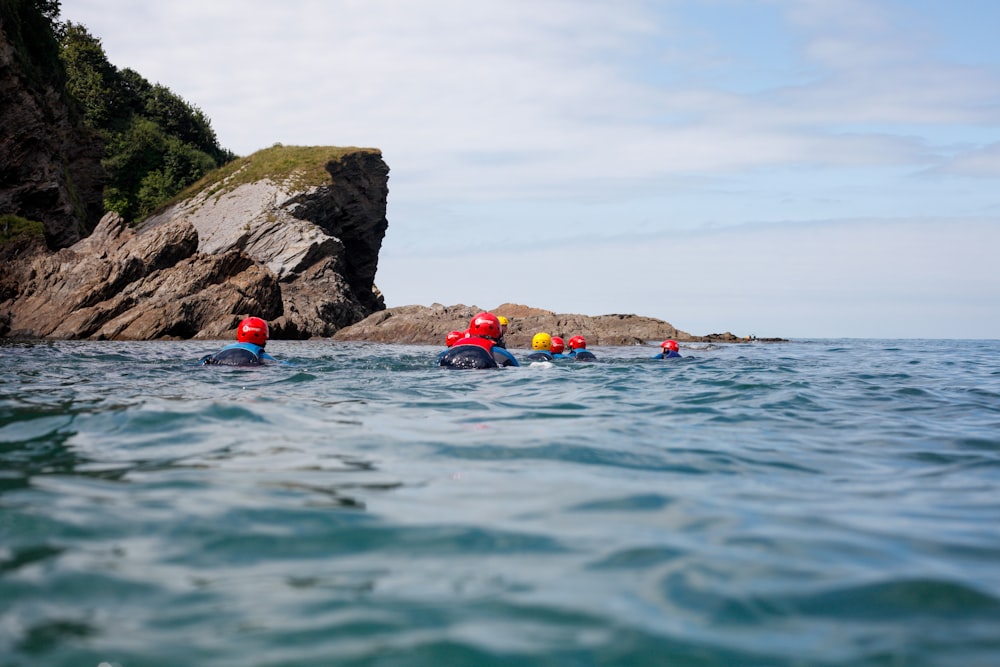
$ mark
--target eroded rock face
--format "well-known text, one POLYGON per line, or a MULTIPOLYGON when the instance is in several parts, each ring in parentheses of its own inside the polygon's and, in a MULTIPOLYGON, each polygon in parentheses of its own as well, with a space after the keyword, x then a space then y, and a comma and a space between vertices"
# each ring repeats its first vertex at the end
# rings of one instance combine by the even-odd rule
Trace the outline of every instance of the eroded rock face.
POLYGON ((66 247, 81 239, 96 223, 102 212, 102 192, 104 173, 100 163, 103 147, 97 135, 72 118, 66 103, 55 90, 48 86, 30 86, 24 80, 16 63, 13 48, 0 27, 0 164, 0 213, 15 213, 27 219, 40 221, 44 224, 46 242, 51 249, 66 247))
POLYGON ((116 214, 107 214, 90 236, 61 251, 2 259, 6 272, 0 280, 0 335, 15 337, 115 339, 194 338, 229 338, 240 318, 252 314, 270 321, 272 338, 326 337, 384 307, 381 295, 372 283, 386 227, 387 168, 375 150, 346 155, 349 167, 332 163, 326 169, 337 180, 300 191, 266 180, 206 192, 173 206, 133 229, 116 214))
MULTIPOLYGON (((655 318, 617 314, 594 316, 571 314, 560 314, 516 304, 504 304, 489 311, 509 318, 510 324, 505 338, 509 348, 530 348, 534 333, 544 332, 567 339, 575 335, 585 336, 589 346, 610 345, 641 345, 670 338, 684 342, 706 341, 737 342, 738 338, 732 333, 697 336, 677 329, 669 323, 655 318)), ((334 340, 358 340, 391 343, 444 345, 447 332, 454 330, 464 331, 473 316, 485 309, 476 306, 435 304, 429 307, 413 305, 387 309, 372 315, 354 325, 340 330, 333 336, 334 340)))
POLYGON ((240 252, 213 255, 196 254, 198 238, 193 226, 182 220, 167 223, 148 233, 139 234, 115 213, 105 215, 91 236, 66 249, 53 253, 41 253, 8 264, 17 287, 5 286, 12 297, 0 305, 0 333, 14 337, 48 338, 147 339, 166 337, 229 337, 239 317, 227 313, 259 312, 275 318, 280 312, 280 293, 275 276, 240 252))
POLYGON ((374 286, 379 253, 388 225, 384 210, 388 195, 388 168, 381 158, 371 153, 358 152, 326 165, 333 184, 321 195, 303 203, 302 216, 315 222, 330 234, 340 239, 345 249, 341 271, 356 297, 368 313, 386 308, 381 294, 374 286))

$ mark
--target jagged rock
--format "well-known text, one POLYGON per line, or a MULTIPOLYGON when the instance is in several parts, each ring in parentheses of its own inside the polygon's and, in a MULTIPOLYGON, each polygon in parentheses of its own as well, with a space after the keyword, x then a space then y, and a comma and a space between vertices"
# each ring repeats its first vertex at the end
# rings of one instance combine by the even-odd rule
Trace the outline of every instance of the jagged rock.
POLYGON ((229 187, 228 180, 173 205, 133 229, 117 214, 106 214, 90 236, 59 252, 12 257, 6 252, 6 275, 0 279, 0 335, 27 337, 122 339, 230 337, 240 317, 252 314, 268 319, 274 338, 326 337, 385 306, 373 280, 386 225, 387 167, 376 150, 355 149, 324 165, 332 181, 323 185, 298 186, 265 178, 229 187))
MULTIPOLYGON (((240 251, 269 269, 280 281, 282 306, 271 327, 273 336, 289 338, 325 337, 385 307, 374 281, 380 247, 387 227, 386 210, 388 168, 377 151, 358 149, 324 165, 331 181, 322 185, 296 186, 293 178, 280 183, 267 178, 227 188, 224 180, 220 188, 209 188, 147 220, 139 231, 151 230, 172 220, 187 219, 198 232, 200 252, 214 254, 240 251)), ((230 179, 239 178, 239 170, 230 179)))
MULTIPOLYGON (((594 316, 574 314, 561 314, 517 304, 504 304, 489 311, 495 314, 505 316, 511 321, 505 338, 509 348, 529 348, 534 334, 543 331, 567 340, 573 335, 584 335, 589 346, 608 345, 640 345, 669 338, 684 342, 740 342, 732 333, 697 336, 677 329, 669 323, 655 318, 617 314, 594 316)), ((464 331, 473 315, 486 309, 475 306, 434 304, 430 307, 413 305, 391 308, 373 314, 354 325, 342 329, 333 336, 334 340, 359 340, 388 343, 443 345, 448 332, 454 330, 464 331)))
POLYGON ((302 217, 313 220, 330 234, 340 239, 344 246, 342 273, 367 314, 385 308, 384 300, 374 284, 378 263, 378 256, 388 225, 385 215, 388 192, 388 168, 378 154, 356 152, 326 166, 332 182, 325 194, 333 208, 326 207, 325 197, 316 197, 304 202, 300 210, 302 217))
POLYGON ((7 311, 3 334, 18 337, 121 339, 145 339, 169 336, 206 338, 229 334, 238 316, 220 317, 219 311, 233 313, 260 312, 272 317, 280 314, 280 294, 275 276, 243 254, 196 255, 197 235, 192 225, 184 220, 172 221, 140 235, 115 213, 103 217, 92 235, 69 248, 12 263, 18 286, 16 297, 0 304, 0 312, 7 311))

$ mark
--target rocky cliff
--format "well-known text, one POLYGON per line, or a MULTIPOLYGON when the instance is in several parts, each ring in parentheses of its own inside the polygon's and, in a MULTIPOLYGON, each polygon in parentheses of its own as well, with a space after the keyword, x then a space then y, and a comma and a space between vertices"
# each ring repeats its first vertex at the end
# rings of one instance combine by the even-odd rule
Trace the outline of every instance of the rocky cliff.
POLYGON ((268 320, 275 338, 326 337, 384 307, 373 279, 385 230, 388 169, 378 150, 277 146, 239 160, 201 184, 195 192, 134 228, 115 214, 105 215, 92 235, 65 249, 6 259, 0 282, 0 336, 110 339, 229 338, 239 318, 253 313, 268 320))
POLYGON ((102 191, 104 173, 100 163, 103 147, 96 134, 86 128, 75 118, 60 91, 45 81, 29 82, 17 60, 14 48, 0 23, 0 163, 0 213, 15 213, 27 219, 44 223, 46 244, 51 248, 66 247, 79 240, 92 229, 103 212, 102 191))
MULTIPOLYGON (((670 338, 684 342, 743 342, 732 333, 711 334, 703 336, 694 335, 677 329, 669 323, 658 319, 629 314, 614 314, 595 316, 572 314, 558 314, 550 311, 509 303, 489 310, 495 314, 507 317, 511 321, 505 338, 509 348, 530 348, 533 334, 543 331, 567 340, 574 335, 583 335, 590 345, 639 345, 670 338)), ((371 315, 357 324, 341 329, 332 337, 336 340, 359 340, 392 343, 427 344, 443 346, 448 331, 466 329, 472 316, 486 309, 476 306, 435 304, 430 307, 415 305, 387 309, 371 315)))

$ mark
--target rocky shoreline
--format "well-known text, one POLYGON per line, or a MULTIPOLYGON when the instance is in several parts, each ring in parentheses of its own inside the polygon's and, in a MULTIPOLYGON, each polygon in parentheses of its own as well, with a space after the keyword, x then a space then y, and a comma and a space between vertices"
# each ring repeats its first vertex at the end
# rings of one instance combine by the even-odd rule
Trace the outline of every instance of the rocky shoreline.
POLYGON ((135 226, 113 213, 105 214, 92 234, 61 250, 13 243, 0 247, 0 336, 15 338, 138 340, 170 338, 229 339, 239 319, 251 314, 269 320, 274 338, 327 337, 385 307, 374 281, 380 247, 385 234, 388 169, 377 149, 312 149, 314 164, 302 165, 325 176, 317 182, 301 182, 296 172, 241 179, 258 162, 272 162, 282 154, 296 154, 294 148, 275 147, 243 159, 230 176, 207 186, 135 226))
MULTIPOLYGON (((630 314, 614 314, 594 316, 575 314, 560 314, 523 305, 507 303, 489 309, 460 304, 449 306, 434 303, 430 306, 412 305, 391 308, 374 313, 363 320, 336 332, 332 338, 338 341, 364 341, 386 343, 443 345, 448 331, 465 329, 473 315, 484 310, 509 318, 510 324, 506 337, 507 345, 513 348, 530 348, 532 336, 540 330, 567 339, 574 335, 583 335, 590 345, 641 345, 670 338, 683 342, 745 343, 751 340, 728 332, 705 335, 694 335, 676 328, 671 324, 662 320, 630 314)), ((752 339, 762 342, 782 342, 780 338, 752 339)))

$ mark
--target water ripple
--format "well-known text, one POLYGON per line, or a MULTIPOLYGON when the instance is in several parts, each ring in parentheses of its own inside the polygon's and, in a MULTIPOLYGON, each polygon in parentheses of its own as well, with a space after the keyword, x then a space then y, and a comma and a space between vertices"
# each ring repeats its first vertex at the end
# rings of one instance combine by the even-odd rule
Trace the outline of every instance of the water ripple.
POLYGON ((273 341, 268 350, 290 364, 252 369, 204 368, 193 362, 218 342, 62 342, 0 343, 0 663, 14 665, 554 665, 823 666, 1000 664, 1000 509, 1000 345, 995 341, 861 341, 686 347, 678 363, 652 361, 650 348, 603 348, 597 364, 558 363, 493 371, 445 372, 433 366, 436 347, 273 341))

